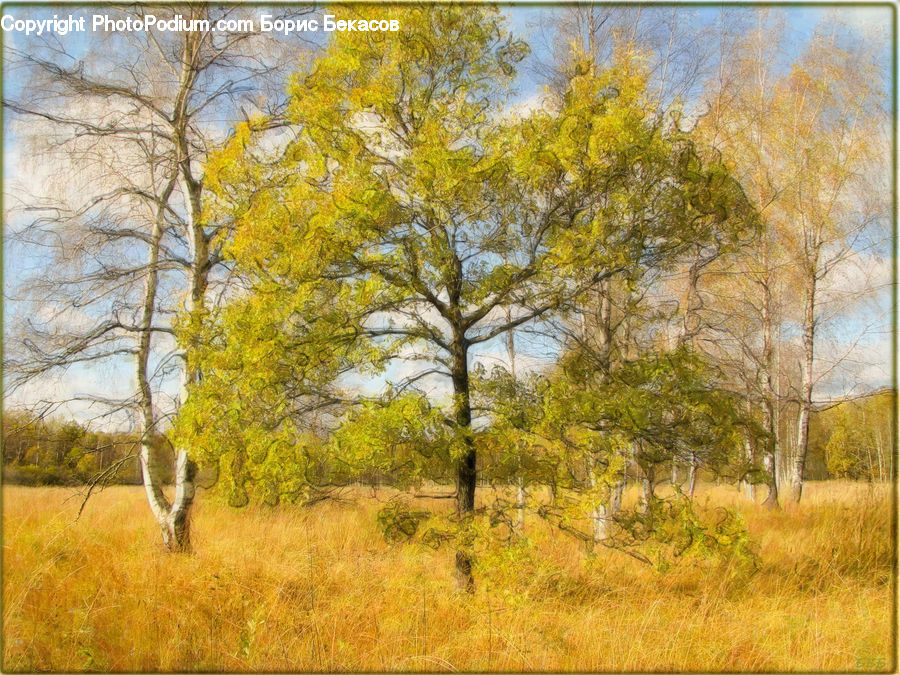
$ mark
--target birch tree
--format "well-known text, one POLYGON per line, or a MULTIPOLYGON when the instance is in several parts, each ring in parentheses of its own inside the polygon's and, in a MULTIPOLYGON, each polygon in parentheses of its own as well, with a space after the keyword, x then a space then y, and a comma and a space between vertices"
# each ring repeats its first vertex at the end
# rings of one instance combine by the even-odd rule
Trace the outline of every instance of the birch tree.
POLYGON ((645 60, 647 75, 647 102, 656 114, 678 113, 700 83, 710 57, 707 31, 688 18, 692 10, 683 7, 617 6, 590 2, 560 9, 547 49, 551 56, 537 64, 537 70, 550 82, 551 90, 565 91, 568 65, 574 52, 580 54, 601 70, 613 63, 615 51, 625 45, 640 52, 645 60))
POLYGON ((815 370, 816 350, 822 317, 821 289, 823 284, 865 241, 864 235, 886 211, 886 205, 865 197, 867 184, 860 181, 860 175, 868 171, 879 172, 888 159, 879 137, 883 122, 881 77, 873 54, 857 41, 842 35, 837 21, 820 26, 807 50, 792 68, 780 91, 787 123, 781 140, 784 162, 793 178, 782 202, 785 215, 793 227, 788 231, 786 245, 798 264, 798 276, 802 285, 802 355, 797 443, 791 475, 791 497, 797 503, 801 499, 809 437, 809 420, 813 405, 813 391, 817 376, 815 370))
POLYGON ((784 48, 784 27, 779 17, 768 10, 761 10, 743 26, 734 24, 733 16, 723 12, 719 17, 717 66, 710 81, 706 104, 708 109, 698 128, 709 146, 729 159, 766 226, 754 242, 716 268, 708 290, 714 301, 709 310, 713 317, 709 320, 720 328, 705 341, 706 349, 734 364, 729 370, 737 381, 743 381, 754 407, 759 406, 767 434, 763 454, 766 471, 767 495, 764 502, 769 507, 778 507, 777 463, 779 448, 778 413, 782 404, 777 393, 777 332, 783 318, 781 295, 786 267, 784 252, 779 243, 778 228, 781 224, 774 215, 776 198, 784 188, 786 178, 775 170, 771 133, 780 122, 770 114, 777 97, 775 85, 779 75, 775 65, 784 48))
MULTIPOLYGON (((880 136, 882 123, 877 46, 864 46, 838 23, 823 23, 807 50, 788 67, 786 30, 781 15, 758 10, 739 36, 725 16, 720 24, 721 53, 707 92, 706 109, 697 131, 735 172, 765 224, 756 243, 715 266, 707 290, 713 301, 707 309, 710 324, 718 327, 701 341, 745 389, 754 406, 758 406, 768 435, 762 452, 768 489, 765 505, 778 506, 778 468, 790 455, 792 499, 800 500, 814 384, 828 369, 815 369, 814 355, 822 322, 841 316, 833 293, 827 307, 816 298, 817 290, 870 245, 873 229, 884 212, 871 181, 883 173, 886 160, 872 139, 880 136), (792 401, 799 407, 795 442, 783 441, 782 414, 792 401), (793 332, 801 333, 801 367, 788 361, 793 348, 786 339, 793 332), (792 291, 803 288, 802 297, 792 291)), ((862 277, 859 287, 842 292, 845 298, 874 290, 862 277)))
MULTIPOLYGON (((96 34, 90 50, 80 57, 68 53, 56 42, 32 42, 6 51, 14 73, 31 78, 31 86, 4 100, 4 104, 43 161, 55 160, 60 168, 46 191, 36 190, 20 197, 25 226, 15 235, 25 251, 40 246, 53 253, 51 273, 23 282, 18 291, 44 320, 24 319, 4 370, 14 373, 6 392, 77 364, 106 365, 123 378, 123 359, 131 360, 134 393, 123 398, 99 395, 77 396, 103 408, 105 415, 123 411, 136 414, 142 445, 140 463, 148 500, 169 551, 190 549, 189 514, 194 497, 196 468, 185 447, 174 448, 175 488, 172 502, 166 496, 150 456, 153 439, 164 432, 174 408, 185 401, 189 385, 199 379, 199 372, 185 363, 173 341, 172 314, 181 307, 193 321, 202 320, 213 272, 221 261, 217 239, 222 224, 205 221, 201 216, 204 185, 203 166, 208 154, 250 94, 278 91, 269 85, 281 82, 282 52, 276 42, 247 33, 214 33, 208 29, 175 33, 139 32, 96 34)), ((148 13, 208 20, 233 17, 241 12, 186 6, 145 7, 114 10, 119 14, 141 19, 148 13)), ((278 96, 269 99, 277 108, 278 96)))

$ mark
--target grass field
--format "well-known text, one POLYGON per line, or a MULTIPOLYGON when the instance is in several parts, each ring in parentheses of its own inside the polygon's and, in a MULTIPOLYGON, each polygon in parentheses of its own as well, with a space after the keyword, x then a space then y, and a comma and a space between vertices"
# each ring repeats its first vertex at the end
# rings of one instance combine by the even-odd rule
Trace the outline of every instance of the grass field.
POLYGON ((538 522, 525 523, 537 555, 511 572, 481 574, 473 597, 454 592, 451 551, 386 545, 375 525, 378 502, 369 497, 352 504, 321 503, 313 507, 248 508, 238 512, 199 496, 193 529, 194 555, 165 555, 141 488, 114 487, 92 498, 80 520, 73 520, 80 502, 70 489, 3 487, 3 671, 155 670, 204 671, 561 670, 856 671, 859 657, 885 658, 885 670, 893 670, 894 546, 890 487, 836 482, 808 485, 802 506, 774 513, 742 501, 733 488, 707 487, 699 497, 739 508, 757 545, 760 568, 750 577, 732 575, 728 570, 689 566, 661 574, 618 552, 605 550, 588 559, 578 544, 538 522))

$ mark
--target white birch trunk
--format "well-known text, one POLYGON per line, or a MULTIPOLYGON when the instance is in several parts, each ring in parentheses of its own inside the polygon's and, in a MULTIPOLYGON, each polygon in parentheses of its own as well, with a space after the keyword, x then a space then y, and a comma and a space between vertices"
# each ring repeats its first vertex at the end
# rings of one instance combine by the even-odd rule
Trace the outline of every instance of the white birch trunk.
MULTIPOLYGON (((611 367, 613 333, 612 324, 612 304, 611 295, 612 291, 609 281, 605 280, 598 288, 596 314, 596 337, 598 344, 598 350, 607 373, 611 367)), ((592 529, 593 541, 598 542, 608 537, 607 519, 609 515, 610 507, 606 504, 613 499, 602 499, 595 495, 595 503, 592 512, 592 529)), ((596 494, 597 482, 595 474, 596 460, 592 455, 590 469, 590 480, 592 489, 596 494)), ((586 323, 582 316, 582 341, 587 343, 589 337, 586 323)))
POLYGON ((645 475, 642 479, 642 513, 649 513, 653 494, 653 490, 652 479, 648 476, 645 475))
POLYGON ((807 280, 803 329, 803 358, 800 409, 798 419, 796 447, 791 477, 791 497, 796 504, 801 500, 804 477, 804 471, 809 439, 809 425, 812 403, 814 344, 814 334, 815 326, 814 321, 816 281, 814 275, 810 275, 807 280))
MULTIPOLYGON (((183 121, 187 116, 189 101, 188 94, 193 88, 196 77, 196 57, 200 43, 200 35, 190 34, 185 38, 179 89, 179 95, 176 101, 172 128, 174 140, 179 153, 178 165, 183 197, 188 208, 186 230, 190 254, 189 283, 185 309, 192 322, 196 320, 203 307, 208 280, 210 255, 208 243, 202 223, 201 183, 193 177, 191 161, 192 154, 190 150, 183 121)), ((170 546, 179 550, 190 550, 190 512, 195 494, 196 464, 190 459, 186 448, 177 448, 175 463, 175 497, 166 521, 170 546)), ((182 368, 181 377, 180 400, 183 405, 189 394, 189 386, 199 380, 199 373, 192 369, 185 358, 182 368)))
POLYGON ((624 492, 626 485, 626 477, 624 469, 620 480, 614 488, 611 500, 609 516, 613 516, 620 511, 624 492))
POLYGON ((689 486, 689 495, 692 499, 695 493, 697 471, 697 464, 695 455, 693 452, 690 454, 688 484, 689 486))
MULTIPOLYGON (((522 449, 518 446, 518 461, 517 492, 516 502, 517 510, 517 517, 516 521, 519 532, 524 530, 525 515, 526 493, 524 485, 524 478, 522 475, 522 460, 521 455, 522 449)), ((513 380, 517 379, 516 368, 514 331, 510 329, 507 333, 507 347, 510 364, 510 373, 513 380)), ((511 310, 507 308, 507 322, 511 322, 512 318, 511 310)))
POLYGON ((518 478, 517 493, 517 527, 519 531, 524 531, 524 518, 526 494, 524 486, 524 480, 521 474, 518 478))
POLYGON ((764 392, 763 410, 765 429, 767 433, 763 460, 766 471, 767 494, 763 504, 770 509, 779 507, 778 494, 778 409, 777 381, 778 377, 777 367, 777 345, 773 317, 772 276, 770 272, 768 244, 763 251, 767 273, 763 287, 762 317, 763 321, 763 360, 765 365, 763 386, 764 392))
MULTIPOLYGON (((595 505, 592 514, 592 532, 594 542, 599 542, 606 538, 607 534, 606 520, 607 510, 604 501, 595 495, 595 505)), ((598 482, 595 474, 596 466, 596 460, 592 456, 590 470, 590 482, 592 490, 596 493, 598 482)))
POLYGON ((175 185, 174 179, 164 190, 153 229, 149 250, 139 326, 139 339, 136 357, 136 376, 139 393, 141 448, 139 458, 143 483, 151 510, 161 530, 164 544, 171 551, 187 551, 190 546, 182 510, 186 495, 183 488, 179 494, 177 479, 179 472, 176 466, 176 505, 170 505, 164 494, 161 481, 152 462, 152 440, 156 430, 156 422, 153 406, 153 397, 148 374, 148 366, 153 328, 153 318, 157 295, 160 245, 163 233, 164 211, 175 185))
POLYGON ((884 482, 885 478, 885 470, 883 454, 883 443, 881 430, 876 433, 876 449, 879 471, 879 482, 884 482))
POLYGON ((607 538, 606 515, 606 510, 603 504, 598 503, 595 508, 592 514, 593 526, 593 538, 594 542, 600 542, 607 538))
MULTIPOLYGON (((756 484, 751 480, 749 481, 741 481, 745 496, 750 501, 755 502, 756 496, 756 484)), ((744 443, 746 460, 752 465, 755 458, 753 457, 752 446, 749 438, 745 438, 744 443)))

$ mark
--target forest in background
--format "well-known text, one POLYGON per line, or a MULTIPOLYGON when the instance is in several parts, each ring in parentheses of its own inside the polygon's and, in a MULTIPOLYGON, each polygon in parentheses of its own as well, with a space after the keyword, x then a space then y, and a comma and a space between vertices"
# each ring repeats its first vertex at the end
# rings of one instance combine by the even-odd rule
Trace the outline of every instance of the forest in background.
MULTIPOLYGON (((141 483, 139 460, 140 438, 129 433, 93 432, 73 421, 47 420, 21 412, 5 411, 3 419, 3 481, 8 484, 31 485, 88 485, 104 474, 104 483, 134 485, 141 483)), ((883 482, 893 480, 896 442, 893 435, 894 395, 888 390, 841 403, 830 404, 826 410, 814 412, 811 419, 808 480, 822 480, 842 478, 883 482)), ((169 441, 160 439, 155 443, 154 458, 163 483, 171 484, 172 449, 169 441)))

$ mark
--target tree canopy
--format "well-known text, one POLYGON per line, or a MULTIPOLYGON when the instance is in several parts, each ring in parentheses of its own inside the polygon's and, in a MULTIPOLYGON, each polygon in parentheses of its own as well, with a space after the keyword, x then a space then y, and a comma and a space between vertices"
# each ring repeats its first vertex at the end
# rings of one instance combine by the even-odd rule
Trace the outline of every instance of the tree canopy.
MULTIPOLYGON (((486 7, 391 7, 404 29, 398 33, 341 33, 291 79, 287 119, 294 135, 277 151, 260 142, 264 118, 241 125, 209 167, 208 217, 232 222, 225 250, 243 286, 209 321, 185 320, 181 332, 202 375, 181 415, 180 434, 229 478, 234 503, 244 503, 247 487, 269 482, 269 494, 287 493, 351 477, 372 466, 432 466, 411 474, 422 480, 444 470, 456 483, 457 518, 466 523, 475 509, 476 450, 470 350, 515 328, 571 313, 603 281, 616 277, 635 285, 647 271, 673 268, 687 252, 744 236, 753 229, 755 214, 723 164, 703 163, 690 135, 655 113, 640 54, 622 45, 605 71, 573 53, 565 92, 524 114, 512 104, 515 69, 529 48, 510 35, 498 10, 486 7), (418 386, 428 377, 445 377, 451 385, 444 397, 418 386), (362 373, 385 380, 385 390, 372 396, 358 385, 362 373), (348 422, 323 450, 325 432, 338 426, 343 414, 348 422), (393 377, 392 365, 413 363, 405 377, 393 377), (300 467, 280 474, 273 465, 300 467)), ((462 582, 471 581, 471 557, 461 543, 456 563, 462 582)))

